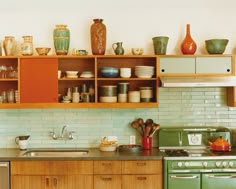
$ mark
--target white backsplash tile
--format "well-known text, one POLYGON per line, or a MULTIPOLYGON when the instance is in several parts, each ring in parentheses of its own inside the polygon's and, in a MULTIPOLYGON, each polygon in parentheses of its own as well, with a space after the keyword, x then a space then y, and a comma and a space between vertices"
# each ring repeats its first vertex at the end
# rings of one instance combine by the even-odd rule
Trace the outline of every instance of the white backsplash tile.
MULTIPOLYGON (((0 148, 16 148, 15 137, 19 135, 30 135, 29 143, 29 147, 35 148, 42 147, 96 147, 100 144, 101 137, 110 135, 118 137, 118 144, 129 144, 129 135, 136 135, 136 143, 140 143, 140 136, 135 130, 130 127, 130 123, 135 119, 141 117, 145 120, 151 118, 163 127, 168 126, 187 126, 191 127, 198 126, 225 126, 231 128, 235 128, 236 124, 236 108, 226 106, 226 93, 224 88, 159 88, 159 104, 158 108, 122 108, 118 109, 104 108, 96 108, 92 109, 88 108, 74 109, 76 108, 68 109, 0 109, 0 148), (67 125, 69 131, 75 131, 73 140, 65 141, 52 139, 49 132, 54 130, 59 135, 64 125, 67 125)), ((157 145, 157 138, 155 135, 153 141, 153 146, 157 145)))

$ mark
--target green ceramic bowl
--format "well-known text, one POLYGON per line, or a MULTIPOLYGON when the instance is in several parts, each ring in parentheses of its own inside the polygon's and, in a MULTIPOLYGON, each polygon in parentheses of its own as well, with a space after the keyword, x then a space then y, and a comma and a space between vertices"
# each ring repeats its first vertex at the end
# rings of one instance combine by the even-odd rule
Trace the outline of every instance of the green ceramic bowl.
POLYGON ((207 50, 209 54, 223 54, 227 45, 229 40, 227 39, 210 39, 205 41, 206 47, 207 50))

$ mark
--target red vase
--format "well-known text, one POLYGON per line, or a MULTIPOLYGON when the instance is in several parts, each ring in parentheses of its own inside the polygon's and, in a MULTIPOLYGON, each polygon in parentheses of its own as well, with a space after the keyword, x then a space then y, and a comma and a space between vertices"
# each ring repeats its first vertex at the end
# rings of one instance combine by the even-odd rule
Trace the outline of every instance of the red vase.
POLYGON ((105 54, 106 46, 106 26, 102 23, 103 21, 103 19, 93 19, 94 23, 91 26, 90 32, 91 36, 91 44, 92 54, 95 55, 103 55, 105 54))
POLYGON ((190 31, 190 24, 187 24, 186 27, 186 34, 185 38, 181 44, 181 50, 183 54, 187 54, 192 55, 196 52, 197 46, 194 40, 192 39, 190 31))

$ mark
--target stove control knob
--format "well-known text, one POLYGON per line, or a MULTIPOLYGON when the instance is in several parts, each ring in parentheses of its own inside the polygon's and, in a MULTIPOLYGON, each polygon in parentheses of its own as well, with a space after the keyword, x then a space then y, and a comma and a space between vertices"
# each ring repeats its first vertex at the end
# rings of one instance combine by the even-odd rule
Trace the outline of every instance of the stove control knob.
POLYGON ((215 163, 216 167, 220 167, 221 166, 221 162, 218 161, 215 163))
POLYGON ((205 167, 207 167, 208 163, 207 162, 203 162, 202 165, 205 167))
POLYGON ((230 168, 234 167, 234 162, 229 162, 229 167, 232 167, 230 168))
POLYGON ((227 167, 227 162, 223 161, 225 162, 222 163, 223 167, 227 167))
POLYGON ((187 168, 189 166, 189 162, 185 162, 186 163, 184 164, 187 168))
POLYGON ((182 167, 183 163, 181 162, 179 162, 177 163, 178 167, 182 167))

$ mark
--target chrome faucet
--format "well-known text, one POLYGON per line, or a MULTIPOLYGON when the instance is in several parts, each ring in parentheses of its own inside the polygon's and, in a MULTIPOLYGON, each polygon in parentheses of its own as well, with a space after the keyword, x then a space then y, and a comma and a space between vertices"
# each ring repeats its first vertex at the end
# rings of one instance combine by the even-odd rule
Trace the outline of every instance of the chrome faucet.
POLYGON ((67 125, 66 125, 62 127, 61 132, 59 135, 56 134, 54 130, 50 132, 50 137, 51 135, 52 139, 57 140, 72 140, 74 138, 73 133, 76 133, 73 131, 67 131, 67 125))
POLYGON ((67 125, 66 125, 62 127, 61 133, 61 137, 64 138, 67 130, 67 125))

